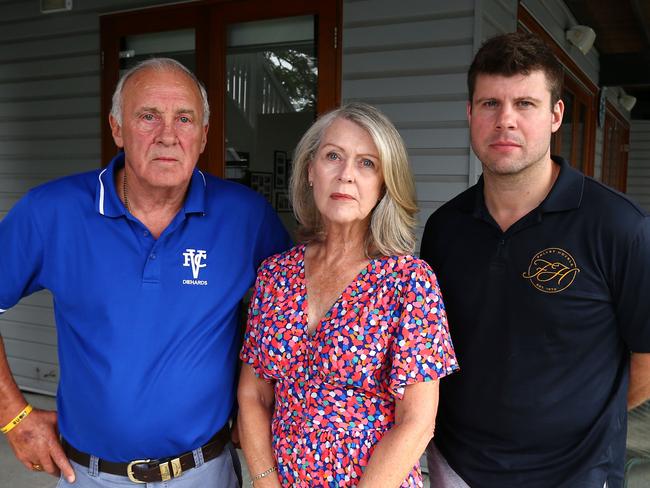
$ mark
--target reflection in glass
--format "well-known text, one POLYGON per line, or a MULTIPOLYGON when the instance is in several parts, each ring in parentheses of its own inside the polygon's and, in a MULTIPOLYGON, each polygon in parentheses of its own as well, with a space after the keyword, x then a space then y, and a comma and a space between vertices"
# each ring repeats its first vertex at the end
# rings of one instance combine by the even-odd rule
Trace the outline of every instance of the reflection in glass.
POLYGON ((291 173, 292 152, 301 136, 312 123, 316 115, 318 68, 315 43, 315 23, 313 15, 242 23, 230 25, 227 31, 226 84, 226 178, 248 185, 265 196, 291 231, 295 226, 288 197, 288 184, 291 173))
POLYGON ((154 57, 168 57, 177 60, 196 74, 195 39, 195 29, 183 29, 185 30, 167 31, 135 35, 123 37, 120 41, 119 66, 121 75, 127 70, 142 61, 154 57))
POLYGON ((574 98, 573 94, 565 90, 562 97, 565 106, 564 111, 562 124, 559 130, 560 132, 560 137, 561 145, 560 154, 570 165, 575 163, 571 159, 571 152, 573 140, 572 141, 573 125, 573 118, 574 98))
POLYGON ((574 160, 570 163, 579 170, 584 172, 584 157, 583 153, 585 133, 585 128, 586 106, 582 103, 578 103, 578 118, 576 122, 576 137, 574 141, 575 147, 575 155, 574 160))

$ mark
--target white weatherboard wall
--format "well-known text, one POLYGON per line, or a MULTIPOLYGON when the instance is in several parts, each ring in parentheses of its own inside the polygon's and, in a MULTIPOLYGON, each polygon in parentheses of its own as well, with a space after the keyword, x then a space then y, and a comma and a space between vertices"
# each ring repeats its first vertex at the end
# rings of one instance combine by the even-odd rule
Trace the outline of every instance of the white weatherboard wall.
POLYGON ((521 0, 522 5, 571 58, 586 75, 592 81, 598 85, 599 61, 599 57, 597 52, 593 47, 585 56, 574 46, 567 41, 565 35, 565 31, 578 23, 562 0, 521 0))
POLYGON ((405 140, 416 181, 418 200, 420 206, 418 240, 429 215, 442 204, 475 183, 480 173, 480 164, 471 153, 466 115, 467 92, 466 74, 474 54, 486 38, 496 34, 515 30, 517 0, 469 0, 447 1, 413 0, 397 4, 392 0, 348 0, 344 3, 342 96, 345 101, 360 100, 376 105, 393 121, 405 140))
POLYGON ((480 9, 480 15, 482 19, 480 37, 481 43, 491 37, 504 33, 517 31, 517 0, 478 0, 476 9, 480 9))
POLYGON ((344 2, 342 97, 345 101, 360 100, 376 105, 394 122, 406 143, 416 180, 417 192, 421 210, 419 236, 429 214, 443 203, 468 187, 469 181, 469 140, 465 111, 467 95, 465 77, 473 55, 475 23, 473 0, 442 1, 418 0, 397 3, 393 0, 363 0, 344 2))
MULTIPOLYGON (((420 208, 418 238, 428 215, 442 204, 474 183, 480 173, 480 164, 471 153, 465 111, 467 97, 466 73, 474 53, 485 39, 495 34, 515 30, 517 0, 345 0, 343 6, 343 55, 342 94, 344 100, 362 100, 376 105, 392 119, 405 139, 416 179, 420 208)), ((161 0, 86 0, 74 2, 74 11, 47 15, 40 14, 37 0, 0 0, 0 219, 27 189, 58 176, 95 168, 100 165, 100 125, 99 14, 173 2, 161 0)), ((35 390, 54 391, 58 377, 55 336, 50 296, 37 293, 0 317, 0 332, 5 340, 11 366, 21 386, 35 390)), ((586 57, 565 43, 562 36, 564 26, 572 20, 559 0, 523 0, 524 5, 595 80, 598 70, 597 54, 593 51, 586 57)))
POLYGON ((627 192, 628 196, 648 212, 650 212, 650 121, 642 120, 632 120, 630 131, 630 150, 628 164, 628 169, 627 192))
MULTIPOLYGON (((73 11, 51 14, 40 14, 38 0, 0 0, 0 220, 27 190, 41 183, 65 175, 100 167, 100 92, 99 13, 170 2, 159 1, 99 0, 75 1, 73 11)), ((4 341, 10 365, 19 385, 28 390, 54 393, 58 380, 58 363, 56 349, 56 339, 50 294, 46 292, 40 292, 25 299, 0 317, 0 333, 4 341)))
MULTIPOLYGON (((494 36, 510 32, 516 31, 517 27, 517 0, 476 0, 475 14, 476 20, 475 24, 474 47, 474 52, 477 52, 485 41, 494 36)), ((469 181, 470 185, 476 183, 482 171, 481 162, 470 147, 470 168, 469 181)))
MULTIPOLYGON (((598 53, 594 47, 585 55, 574 46, 567 41, 565 31, 578 23, 562 0, 521 0, 522 5, 553 38, 592 82, 598 86, 600 64, 598 53)), ((594 177, 600 181, 602 175, 603 139, 602 128, 597 126, 594 151, 594 177)))

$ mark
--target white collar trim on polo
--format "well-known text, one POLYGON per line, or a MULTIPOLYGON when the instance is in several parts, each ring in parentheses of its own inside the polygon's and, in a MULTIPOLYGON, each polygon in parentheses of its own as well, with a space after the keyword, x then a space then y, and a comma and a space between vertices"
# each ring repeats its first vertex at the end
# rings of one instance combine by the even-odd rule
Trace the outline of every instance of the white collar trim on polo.
POLYGON ((99 208, 99 212, 101 215, 105 215, 104 210, 104 204, 105 192, 104 185, 102 179, 102 175, 106 172, 108 168, 106 168, 102 171, 101 171, 98 177, 100 186, 99 208))

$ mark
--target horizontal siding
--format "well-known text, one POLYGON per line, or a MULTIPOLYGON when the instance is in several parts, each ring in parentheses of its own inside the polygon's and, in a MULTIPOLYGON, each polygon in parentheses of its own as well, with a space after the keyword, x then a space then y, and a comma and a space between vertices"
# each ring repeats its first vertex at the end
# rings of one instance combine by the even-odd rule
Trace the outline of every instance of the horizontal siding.
MULTIPOLYGON (((0 2, 0 220, 30 188, 55 178, 100 167, 100 59, 99 14, 108 12, 170 2, 161 1, 97 0, 74 1, 73 11, 45 15, 40 12, 38 0, 0 2)), ((58 379, 55 332, 51 296, 45 291, 23 300, 0 318, 0 331, 4 339, 9 362, 20 386, 28 389, 53 393, 58 379)))
POLYGON ((24 322, 25 318, 31 311, 27 306, 23 309, 16 308, 16 313, 21 313, 21 322, 14 321, 10 318, 4 318, 2 328, 2 335, 4 339, 21 340, 48 345, 56 344, 56 333, 54 327, 54 323, 51 319, 51 314, 49 308, 44 308, 43 310, 31 315, 34 321, 43 318, 43 321, 24 322))
MULTIPOLYGON (((359 77, 367 78, 377 74, 395 72, 400 75, 406 72, 421 72, 424 66, 430 66, 430 72, 442 71, 449 72, 453 65, 449 67, 449 60, 458 60, 462 62, 467 59, 472 57, 472 48, 468 43, 467 45, 415 48, 393 51, 389 55, 385 52, 350 53, 344 60, 343 69, 348 79, 359 77)), ((462 71, 463 65, 457 67, 458 71, 462 71)))
POLYGON ((20 102, 12 101, 0 102, 0 120, 9 120, 13 118, 19 120, 27 118, 37 118, 41 116, 50 117, 59 117, 82 116, 94 115, 99 116, 100 109, 99 102, 99 91, 95 97, 86 97, 64 96, 60 98, 55 98, 38 100, 28 99, 20 102))
MULTIPOLYGON (((4 22, 0 22, 0 43, 12 43, 20 47, 20 41, 62 36, 91 32, 97 32, 99 28, 99 17, 95 12, 84 13, 77 10, 49 15, 41 14, 28 18, 4 22)), ((13 12, 14 6, 2 7, 3 19, 5 13, 13 12)), ((32 3, 38 7, 38 2, 24 2, 32 3)))
POLYGON ((632 120, 630 130, 630 150, 628 162, 627 195, 649 212, 650 212, 650 121, 632 120))
MULTIPOLYGON (((49 364, 56 364, 58 359, 57 355, 56 344, 45 344, 40 341, 28 341, 23 338, 17 339, 12 339, 2 336, 7 349, 12 351, 11 357, 28 361, 40 361, 49 364)), ((44 335, 39 335, 38 338, 41 339, 44 335)))
POLYGON ((425 179, 434 177, 443 178, 454 176, 462 179, 466 179, 468 156, 466 150, 461 150, 458 155, 450 155, 449 151, 441 150, 420 150, 422 151, 411 150, 410 161, 413 172, 416 179, 425 179))
POLYGON ((58 384, 59 374, 59 368, 57 360, 53 363, 47 362, 40 358, 32 359, 24 359, 16 357, 9 357, 8 361, 16 381, 20 387, 26 390, 49 394, 55 393, 58 384))
POLYGON ((99 76, 100 67, 99 52, 90 54, 73 54, 66 58, 54 59, 31 60, 16 62, 8 62, 0 64, 0 92, 5 83, 16 82, 29 82, 41 80, 45 80, 66 79, 77 76, 90 75, 99 76))
MULTIPOLYGON (((477 51, 486 40, 497 35, 516 31, 517 25, 517 0, 477 0, 477 12, 475 22, 474 50, 477 51)), ((468 168, 469 180, 469 184, 475 184, 482 172, 482 166, 480 161, 473 151, 469 150, 469 155, 470 162, 468 168)))
POLYGON ((343 22, 342 96, 344 100, 359 100, 374 104, 390 118, 399 130, 406 144, 415 178, 420 209, 418 235, 430 214, 443 203, 468 187, 469 181, 469 138, 466 117, 466 73, 473 56, 475 28, 474 0, 444 1, 416 0, 396 3, 392 0, 344 1, 343 22))
POLYGON ((427 21, 407 22, 391 25, 377 25, 353 28, 348 32, 344 31, 344 49, 349 52, 360 50, 374 50, 387 47, 393 51, 401 47, 432 44, 437 45, 451 43, 455 44, 465 41, 469 42, 473 35, 473 20, 471 16, 457 19, 436 19, 427 21))
POLYGON ((597 50, 593 48, 585 55, 567 41, 565 36, 565 32, 569 27, 579 24, 565 5, 562 0, 521 0, 521 3, 527 10, 558 44, 571 58, 589 78, 592 82, 598 85, 599 62, 597 50))
POLYGON ((92 154, 96 155, 93 161, 93 167, 99 167, 98 161, 99 155, 97 151, 97 146, 100 140, 93 138, 80 138, 73 134, 67 137, 40 139, 36 138, 26 139, 15 139, 10 141, 4 140, 0 148, 0 158, 7 156, 31 156, 38 157, 38 155, 50 153, 63 154, 67 156, 73 156, 79 154, 87 155, 92 154))
POLYGON ((481 0, 482 25, 481 40, 483 42, 489 38, 501 34, 516 31, 517 23, 517 0, 481 0))
POLYGON ((98 97, 99 93, 100 79, 98 75, 92 76, 81 75, 77 76, 73 76, 62 79, 9 82, 2 83, 2 90, 0 93, 0 103, 46 100, 55 97, 59 98, 98 97))
POLYGON ((417 103, 410 102, 402 103, 380 103, 376 104, 394 123, 400 125, 429 123, 433 124, 447 121, 449 122, 466 124, 466 112, 467 104, 465 100, 431 102, 424 101, 417 103))
POLYGON ((23 299, 20 303, 4 314, 0 320, 0 330, 6 349, 10 366, 17 382, 23 388, 41 392, 53 393, 56 389, 59 373, 56 345, 56 334, 51 306, 52 302, 51 294, 46 291, 41 291, 23 299))
POLYGON ((13 43, 3 42, 0 46, 0 62, 19 62, 23 63, 29 60, 69 56, 80 52, 89 53, 95 53, 99 51, 99 39, 95 31, 88 33, 75 33, 58 38, 50 39, 40 39, 24 41, 20 42, 20 54, 17 53, 17 43, 13 43))
POLYGON ((99 117, 93 116, 83 116, 76 115, 71 118, 63 118, 55 116, 56 120, 56 124, 52 124, 52 118, 48 119, 43 117, 16 119, 9 121, 5 119, 0 119, 0 138, 3 140, 13 137, 18 139, 32 136, 53 138, 62 137, 68 137, 71 135, 88 134, 98 138, 100 134, 100 122, 99 117))
POLYGON ((346 1, 343 14, 345 24, 349 27, 361 25, 369 25, 375 23, 392 23, 406 20, 427 18, 432 19, 473 15, 474 5, 474 0, 437 1, 427 0, 410 0, 396 4, 395 0, 363 0, 359 1, 346 1))
POLYGON ((466 73, 460 73, 433 75, 423 74, 425 75, 394 76, 360 79, 346 79, 344 72, 343 89, 343 95, 345 99, 368 100, 378 104, 383 100, 398 102, 402 100, 417 101, 438 100, 443 101, 466 100, 467 96, 466 83, 466 73))
POLYGON ((55 157, 50 156, 33 160, 26 158, 21 158, 15 157, 11 158, 7 158, 3 161, 1 177, 16 175, 24 175, 28 174, 47 175, 51 176, 50 179, 69 174, 77 173, 88 170, 88 162, 86 158, 55 157))

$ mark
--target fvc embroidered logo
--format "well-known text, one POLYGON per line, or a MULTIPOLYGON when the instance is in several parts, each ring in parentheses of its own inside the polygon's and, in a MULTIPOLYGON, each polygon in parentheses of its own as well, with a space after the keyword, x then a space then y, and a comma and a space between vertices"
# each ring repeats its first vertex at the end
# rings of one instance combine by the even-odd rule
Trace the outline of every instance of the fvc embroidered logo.
POLYGON ((186 285, 199 285, 204 286, 208 284, 207 280, 199 280, 199 274, 201 269, 206 267, 208 265, 203 261, 207 261, 207 251, 204 250, 188 249, 183 253, 184 261, 183 267, 191 267, 192 271, 193 279, 185 279, 181 282, 186 285))
POLYGON ((548 248, 538 253, 532 258, 527 272, 522 273, 523 278, 528 279, 533 286, 539 290, 546 293, 556 293, 564 290, 572 284, 576 276, 580 271, 571 255, 567 252, 559 248, 548 248))

